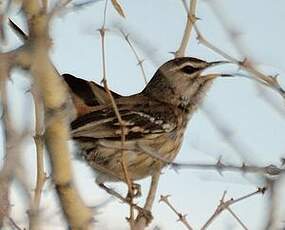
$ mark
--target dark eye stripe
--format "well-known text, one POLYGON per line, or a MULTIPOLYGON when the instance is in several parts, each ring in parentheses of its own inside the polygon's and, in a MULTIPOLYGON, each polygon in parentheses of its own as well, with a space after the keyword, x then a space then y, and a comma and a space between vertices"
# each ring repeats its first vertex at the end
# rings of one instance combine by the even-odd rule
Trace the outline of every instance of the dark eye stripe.
POLYGON ((188 74, 192 74, 194 72, 198 70, 198 69, 193 67, 189 65, 186 66, 181 69, 181 71, 188 74))

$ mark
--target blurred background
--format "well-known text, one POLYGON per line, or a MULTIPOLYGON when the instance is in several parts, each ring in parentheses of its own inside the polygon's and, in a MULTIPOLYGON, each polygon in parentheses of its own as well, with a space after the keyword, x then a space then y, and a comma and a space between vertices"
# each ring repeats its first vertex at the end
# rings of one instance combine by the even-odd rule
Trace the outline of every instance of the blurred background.
MULTIPOLYGON (((284 99, 276 92, 266 87, 257 87, 254 81, 236 76, 232 78, 223 78, 217 79, 202 106, 193 117, 187 129, 183 145, 176 162, 215 163, 220 159, 225 163, 240 165, 244 163, 259 166, 280 165, 280 159, 285 157, 285 143, 284 139, 285 119, 284 99), (218 120, 218 126, 212 122, 218 120)), ((151 79, 158 67, 166 61, 173 58, 173 54, 179 47, 187 18, 182 2, 178 0, 119 0, 127 17, 123 18, 114 10, 113 5, 108 4, 106 23, 106 44, 107 78, 110 89, 123 95, 131 95, 144 89, 145 83, 136 59, 130 48, 118 29, 127 33, 143 62, 147 80, 151 79)), ((197 7, 198 27, 206 39, 232 56, 241 60, 245 59, 233 45, 235 40, 242 44, 247 56, 265 73, 271 75, 279 74, 279 83, 285 87, 285 54, 284 50, 285 30, 283 23, 285 19, 285 2, 281 0, 270 1, 262 0, 241 1, 229 0, 199 0, 197 7), (222 23, 226 23, 231 30, 226 31, 222 23), (213 4, 218 10, 213 11, 213 4), (233 37, 230 32, 236 32, 233 37)), ((179 211, 187 215, 188 222, 196 229, 200 229, 214 212, 224 191, 227 191, 226 198, 237 198, 255 191, 259 187, 266 186, 266 180, 261 176, 236 172, 224 172, 221 176, 217 171, 184 169, 176 171, 170 168, 165 168, 161 177, 153 212, 154 219, 149 229, 184 229, 183 225, 177 221, 177 216, 163 203, 158 202, 160 195, 171 195, 170 200, 179 211)), ((60 73, 69 73, 79 77, 99 83, 102 79, 101 44, 98 29, 103 25, 104 0, 73 10, 66 10, 52 20, 51 33, 53 44, 50 54, 52 61, 60 73)), ((76 184, 88 206, 96 207, 95 216, 97 229, 127 229, 128 225, 125 219, 128 214, 128 206, 111 197, 95 185, 95 174, 85 163, 80 161, 73 155, 73 165, 76 184)), ((31 95, 25 92, 30 88, 29 77, 18 71, 14 71, 9 86, 9 107, 15 124, 20 129, 26 126, 33 126, 33 103, 31 95)), ((252 196, 232 206, 232 209, 249 229, 263 229, 267 220, 269 194, 252 196)), ((60 210, 56 205, 55 196, 52 184, 48 179, 45 186, 41 203, 42 213, 42 221, 46 225, 45 229, 65 229, 60 210)), ((21 153, 21 157, 28 187, 31 193, 35 186, 35 151, 32 135, 26 140, 21 153)), ((22 227, 26 226, 28 200, 16 181, 12 186, 11 201, 13 205, 11 216, 22 227)), ((193 31, 186 55, 204 59, 209 61, 223 58, 196 41, 196 35, 193 31)), ((209 229, 243 229, 229 212, 225 211, 210 225, 209 229)), ((7 44, 2 44, 2 51, 9 50, 20 45, 21 41, 10 31, 8 35, 7 44)), ((15 3, 14 10, 8 13, 15 22, 25 28, 22 18, 15 3)), ((284 203, 284 187, 281 180, 278 190, 278 204, 284 203)), ((125 195, 127 187, 119 182, 109 185, 125 195)), ((233 64, 218 70, 229 73, 237 72, 239 68, 233 64)), ((143 196, 147 193, 149 178, 141 181, 143 196)), ((285 220, 284 206, 280 205, 277 210, 281 220, 285 220)), ((137 201, 143 205, 144 196, 137 201)), ((73 0, 73 4, 85 2, 73 0)), ((74 149, 71 141, 70 148, 74 149)))

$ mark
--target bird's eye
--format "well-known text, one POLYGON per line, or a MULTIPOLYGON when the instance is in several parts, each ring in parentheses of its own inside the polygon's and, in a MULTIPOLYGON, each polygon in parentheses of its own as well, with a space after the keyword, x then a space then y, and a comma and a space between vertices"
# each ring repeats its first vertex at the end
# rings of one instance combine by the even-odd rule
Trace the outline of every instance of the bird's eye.
POLYGON ((189 65, 188 65, 184 67, 180 70, 185 73, 190 74, 195 73, 193 72, 197 71, 197 68, 195 68, 189 65))

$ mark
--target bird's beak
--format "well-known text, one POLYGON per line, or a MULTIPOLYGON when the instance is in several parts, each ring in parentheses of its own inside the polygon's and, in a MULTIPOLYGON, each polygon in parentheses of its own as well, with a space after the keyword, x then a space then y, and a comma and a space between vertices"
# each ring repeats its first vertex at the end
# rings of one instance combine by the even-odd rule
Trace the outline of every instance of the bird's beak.
MULTIPOLYGON (((202 70, 205 70, 211 67, 212 67, 223 64, 228 64, 231 62, 227 61, 214 61, 212 62, 208 62, 208 66, 202 70)), ((220 76, 226 75, 227 74, 215 73, 211 73, 213 74, 209 74, 203 75, 203 78, 206 78, 208 80, 212 80, 220 76)))
POLYGON ((210 74, 202 75, 203 78, 205 78, 205 80, 212 80, 218 77, 231 77, 235 76, 232 74, 228 74, 216 73, 212 73, 214 74, 210 74))
POLYGON ((227 61, 212 61, 214 62, 209 62, 207 67, 206 68, 212 67, 218 65, 224 64, 228 64, 231 62, 227 61))

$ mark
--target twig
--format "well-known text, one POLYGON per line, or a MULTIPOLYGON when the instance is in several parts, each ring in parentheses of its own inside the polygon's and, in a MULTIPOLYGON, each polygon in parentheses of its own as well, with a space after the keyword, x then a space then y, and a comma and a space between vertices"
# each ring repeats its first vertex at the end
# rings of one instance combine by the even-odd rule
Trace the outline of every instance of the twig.
POLYGON ((10 117, 8 112, 7 103, 6 81, 9 75, 8 67, 8 63, 1 60, 0 65, 0 89, 2 109, 3 132, 5 140, 3 147, 3 152, 5 156, 4 162, 0 172, 0 228, 3 228, 5 218, 9 216, 10 208, 9 192, 10 190, 11 181, 13 177, 14 163, 15 163, 13 158, 15 157, 14 152, 10 151, 13 149, 9 145, 13 144, 11 139, 13 136, 12 134, 14 129, 11 124, 10 117))
MULTIPOLYGON (((127 205, 132 205, 134 209, 135 209, 143 216, 147 218, 147 217, 151 216, 150 212, 146 209, 145 208, 141 208, 141 207, 134 203, 130 203, 130 201, 129 200, 125 198, 117 192, 114 190, 108 187, 103 184, 99 184, 100 187, 108 193, 118 199, 124 203, 129 204, 127 205)), ((135 229, 137 230, 136 227, 135 229)))
MULTIPOLYGON (((144 207, 144 209, 150 211, 150 213, 155 199, 156 191, 157 193, 158 184, 161 172, 161 167, 159 167, 151 178, 151 183, 147 198, 144 207)), ((140 214, 136 217, 135 224, 135 229, 138 230, 142 230, 146 228, 144 227, 147 227, 150 221, 151 220, 147 218, 146 215, 141 215, 141 213, 138 213, 140 214)))
POLYGON ((278 179, 280 180, 272 180, 268 179, 267 182, 268 182, 267 184, 270 196, 269 197, 269 201, 267 214, 267 218, 266 222, 264 226, 266 230, 278 229, 278 222, 277 217, 279 201, 278 191, 278 187, 280 183, 282 178, 278 179))
POLYGON ((226 201, 225 202, 226 190, 223 194, 219 204, 213 214, 202 227, 201 230, 206 230, 209 226, 224 210, 228 210, 234 217, 234 218, 238 220, 238 221, 244 229, 248 229, 247 228, 241 221, 240 218, 235 215, 231 209, 229 209, 230 206, 236 203, 246 199, 250 197, 260 193, 263 194, 265 193, 266 189, 264 186, 263 188, 259 188, 254 192, 246 195, 239 198, 235 199, 232 198, 226 201))
POLYGON ((144 60, 140 58, 135 48, 134 49, 134 45, 131 42, 129 38, 129 34, 123 33, 125 32, 121 29, 120 31, 122 34, 127 43, 131 49, 133 53, 134 54, 137 61, 137 63, 140 67, 142 74, 145 84, 147 84, 147 80, 145 72, 143 65, 144 60))
MULTIPOLYGON (((219 20, 219 21, 224 28, 224 29, 227 33, 231 39, 232 42, 234 46, 241 56, 246 57, 247 62, 252 63, 254 63, 255 62, 251 60, 250 62, 248 61, 249 59, 245 48, 241 40, 240 38, 239 40, 238 32, 234 30, 232 26, 230 26, 229 22, 228 24, 229 20, 226 16, 225 12, 221 12, 222 7, 219 5, 217 1, 205 1, 210 7, 212 11, 219 20)), ((283 118, 284 116, 284 108, 279 106, 264 92, 259 85, 256 85, 257 89, 262 96, 265 102, 281 115, 283 118)), ((284 90, 282 90, 278 82, 276 83, 274 79, 272 84, 275 85, 273 88, 277 88, 277 91, 280 91, 284 98, 284 90)), ((267 77, 272 78, 272 75, 267 77)), ((251 64, 251 68, 256 68, 252 66, 251 64)), ((261 76, 262 78, 265 76, 261 76)), ((260 73, 257 74, 260 75, 260 73)), ((274 75, 273 78, 275 78, 274 75)))
POLYGON ((170 161, 165 159, 157 154, 154 150, 149 147, 143 146, 138 144, 137 147, 141 148, 141 150, 143 150, 145 154, 147 154, 153 158, 160 161, 164 164, 166 164, 173 168, 174 170, 187 169, 210 170, 215 170, 219 173, 222 174, 223 171, 235 171, 243 173, 257 173, 261 174, 265 176, 277 177, 284 173, 285 172, 285 168, 283 167, 279 167, 275 165, 271 164, 263 167, 251 165, 244 163, 242 165, 238 165, 228 164, 222 162, 221 158, 215 163, 214 164, 200 163, 179 163, 170 161))
POLYGON ((238 216, 230 209, 232 208, 227 207, 227 209, 230 213, 238 222, 242 227, 243 229, 247 230, 248 229, 238 216))
POLYGON ((264 176, 278 177, 282 174, 284 174, 285 170, 284 168, 280 168, 273 164, 266 166, 263 167, 251 165, 246 165, 245 163, 239 166, 240 165, 236 165, 226 164, 222 163, 219 159, 216 164, 209 164, 189 163, 170 163, 171 166, 176 170, 181 169, 185 169, 189 168, 190 169, 211 170, 215 170, 219 173, 222 174, 222 172, 227 171, 235 172, 248 173, 258 173, 264 176))
POLYGON ((189 10, 187 10, 187 5, 185 1, 186 0, 182 0, 182 2, 187 12, 187 20, 184 32, 183 37, 181 41, 180 46, 178 49, 175 53, 175 57, 180 57, 185 56, 186 49, 188 44, 193 26, 195 23, 197 19, 195 15, 196 8, 197 4, 197 0, 190 0, 190 3, 189 10))
POLYGON ((123 120, 122 119, 115 101, 110 91, 107 83, 106 74, 106 68, 105 47, 105 37, 106 27, 105 29, 107 10, 107 6, 108 0, 106 0, 105 3, 104 14, 103 23, 102 27, 99 30, 101 36, 102 58, 103 73, 103 77, 102 81, 105 89, 111 101, 111 103, 121 128, 121 160, 120 162, 124 176, 128 186, 128 192, 130 200, 130 214, 129 221, 131 229, 134 229, 134 212, 132 202, 133 204, 133 198, 134 196, 132 186, 132 182, 129 176, 127 166, 128 159, 127 158, 127 153, 126 155, 124 150, 125 138, 125 125, 123 120))
POLYGON ((11 225, 12 226, 14 226, 12 227, 18 230, 22 230, 17 224, 11 217, 8 217, 9 221, 11 225))
POLYGON ((181 213, 176 210, 174 206, 170 203, 168 197, 169 199, 170 195, 164 195, 166 196, 161 195, 160 198, 159 202, 163 202, 177 215, 179 219, 177 220, 183 223, 187 229, 192 230, 193 230, 193 229, 188 222, 186 218, 187 215, 181 213))
POLYGON ((242 69, 246 71, 251 74, 253 74, 251 76, 258 82, 264 85, 265 85, 279 93, 284 99, 285 97, 285 91, 280 85, 277 79, 277 76, 272 76, 263 74, 263 73, 256 69, 248 59, 243 59, 245 60, 240 61, 231 56, 227 54, 222 50, 218 48, 212 44, 207 40, 205 38, 201 33, 198 28, 196 24, 194 26, 197 36, 197 40, 202 44, 230 61, 235 64, 236 64, 242 69))
POLYGON ((10 219, 9 213, 11 208, 9 196, 11 183, 13 179, 17 179, 18 173, 22 167, 20 163, 19 153, 23 150, 22 145, 24 140, 28 133, 26 129, 25 129, 20 132, 14 127, 12 120, 11 120, 7 102, 8 101, 7 94, 7 81, 9 77, 12 62, 7 58, 2 58, 0 61, 0 92, 2 111, 3 135, 5 141, 3 145, 3 149, 4 157, 3 165, 0 171, 0 227, 2 230, 4 223, 4 219, 10 219))
POLYGON ((29 214, 30 215, 30 219, 29 228, 32 229, 37 229, 39 228, 38 223, 38 219, 42 190, 46 179, 46 175, 44 171, 44 152, 43 123, 43 108, 42 101, 39 94, 38 90, 34 87, 33 86, 32 93, 34 99, 35 109, 35 133, 34 140, 36 147, 36 156, 37 168, 36 185, 33 204, 29 214))

